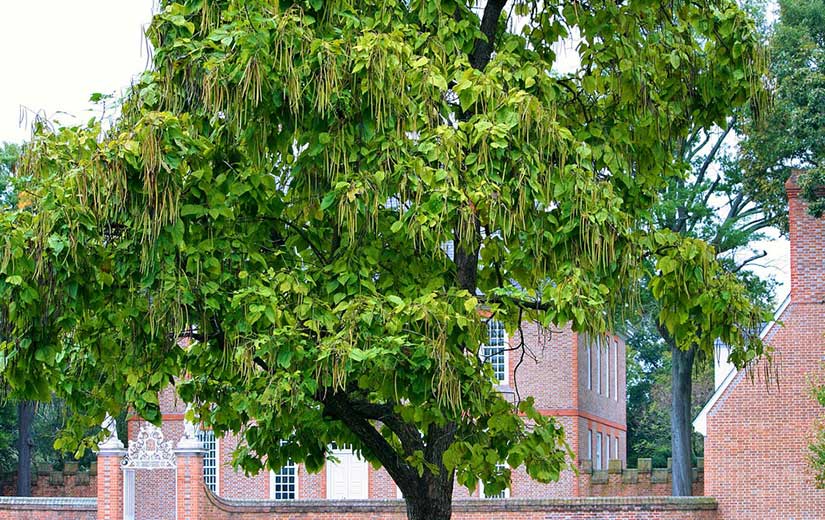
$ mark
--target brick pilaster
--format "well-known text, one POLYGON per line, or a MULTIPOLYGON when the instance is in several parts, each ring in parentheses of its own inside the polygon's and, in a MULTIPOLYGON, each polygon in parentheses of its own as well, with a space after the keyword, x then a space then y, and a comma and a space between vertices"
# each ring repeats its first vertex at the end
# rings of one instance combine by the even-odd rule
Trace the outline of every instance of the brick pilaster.
POLYGON ((183 448, 179 446, 175 451, 176 457, 176 483, 177 487, 176 500, 177 520, 204 520, 205 505, 206 497, 203 478, 203 451, 201 447, 183 448))
POLYGON ((124 449, 113 448, 109 449, 101 449, 98 454, 97 461, 97 520, 123 520, 123 471, 121 467, 121 462, 126 453, 124 449))

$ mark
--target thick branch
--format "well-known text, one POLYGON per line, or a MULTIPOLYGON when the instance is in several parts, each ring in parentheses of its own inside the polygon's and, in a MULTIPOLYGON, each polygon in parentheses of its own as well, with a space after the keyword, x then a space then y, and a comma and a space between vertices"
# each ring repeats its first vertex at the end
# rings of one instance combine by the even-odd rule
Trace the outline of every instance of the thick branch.
POLYGON ((489 62, 495 45, 495 37, 501 12, 506 4, 506 0, 488 0, 484 10, 480 29, 484 37, 476 39, 473 51, 468 58, 472 67, 478 70, 483 70, 489 62))
POLYGON ((329 416, 342 422, 351 432, 355 434, 388 471, 393 479, 405 494, 414 492, 417 487, 418 477, 414 469, 409 466, 396 451, 368 420, 356 413, 348 399, 346 394, 338 392, 319 396, 319 400, 324 406, 324 413, 329 416))

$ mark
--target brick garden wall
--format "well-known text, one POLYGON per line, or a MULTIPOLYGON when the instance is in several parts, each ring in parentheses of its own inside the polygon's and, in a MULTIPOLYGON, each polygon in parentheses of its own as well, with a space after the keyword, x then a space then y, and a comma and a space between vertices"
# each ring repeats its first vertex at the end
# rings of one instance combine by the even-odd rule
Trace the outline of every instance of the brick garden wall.
MULTIPOLYGON (((584 498, 498 501, 494 500, 467 500, 454 502, 452 519, 459 520, 718 520, 715 500, 702 497, 646 497, 642 498, 584 498)), ((222 499, 209 494, 203 518, 217 520, 406 520, 404 505, 401 500, 373 501, 302 501, 289 503, 269 501, 251 501, 222 499)))
MULTIPOLYGON (((75 465, 67 464, 64 471, 54 471, 50 468, 42 468, 32 475, 32 496, 37 497, 96 497, 96 466, 89 471, 78 470, 75 465)), ((0 496, 16 496, 17 474, 8 474, 0 477, 0 496)))
MULTIPOLYGON (((622 460, 610 460, 606 471, 593 471, 589 460, 583 460, 580 465, 578 479, 579 496, 586 497, 629 497, 670 496, 672 492, 672 472, 670 468, 653 468, 651 458, 639 458, 637 468, 622 468, 622 460)), ((700 457, 697 467, 693 467, 693 477, 692 496, 704 496, 704 461, 700 457)))
POLYGON ((96 520, 96 500, 92 498, 47 498, 15 497, 0 497, 0 520, 96 520))

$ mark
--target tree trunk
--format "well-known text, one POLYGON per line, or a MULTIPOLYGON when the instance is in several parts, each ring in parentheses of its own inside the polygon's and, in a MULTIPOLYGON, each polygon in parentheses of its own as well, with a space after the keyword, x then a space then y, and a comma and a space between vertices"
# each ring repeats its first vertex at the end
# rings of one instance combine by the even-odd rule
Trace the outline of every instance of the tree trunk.
POLYGON ((18 452, 18 461, 17 496, 31 496, 31 478, 32 456, 32 448, 33 444, 31 435, 31 431, 35 410, 35 403, 32 401, 20 401, 18 404, 18 431, 19 433, 17 446, 18 452))
POLYGON ((672 387, 671 391, 672 403, 671 409, 672 457, 672 495, 677 496, 690 496, 692 492, 692 446, 691 439, 692 433, 691 408, 692 386, 692 371, 695 354, 695 346, 686 351, 672 345, 672 387))
POLYGON ((418 490, 424 492, 415 495, 405 496, 408 520, 450 520, 452 512, 453 479, 451 474, 449 478, 440 478, 436 476, 425 474, 419 481, 418 490))

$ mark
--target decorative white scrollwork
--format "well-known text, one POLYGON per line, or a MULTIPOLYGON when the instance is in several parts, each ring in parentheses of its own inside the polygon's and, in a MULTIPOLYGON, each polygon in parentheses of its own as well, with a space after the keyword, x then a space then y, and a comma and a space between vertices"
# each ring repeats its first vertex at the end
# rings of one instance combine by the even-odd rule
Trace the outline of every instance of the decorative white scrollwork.
POLYGON ((174 469, 176 465, 171 441, 166 441, 162 432, 159 428, 149 423, 143 423, 135 439, 129 443, 128 451, 123 463, 123 467, 134 469, 174 469))

